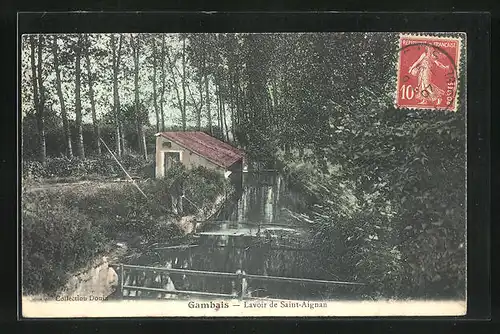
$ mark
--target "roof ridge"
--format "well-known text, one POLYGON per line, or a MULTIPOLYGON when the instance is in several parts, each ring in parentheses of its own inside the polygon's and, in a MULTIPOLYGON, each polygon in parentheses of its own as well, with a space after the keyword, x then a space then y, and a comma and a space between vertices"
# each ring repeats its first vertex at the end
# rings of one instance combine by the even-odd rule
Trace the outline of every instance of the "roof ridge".
POLYGON ((210 135, 202 131, 166 131, 158 133, 175 142, 189 150, 203 157, 212 162, 225 168, 233 164, 245 156, 244 152, 238 148, 224 141, 210 135))
POLYGON ((227 142, 214 137, 207 134, 203 132, 201 132, 211 139, 214 140, 218 141, 224 145, 226 147, 222 147, 225 149, 235 153, 244 153, 238 148, 233 146, 227 142), (237 151, 239 152, 234 152, 237 151))
MULTIPOLYGON (((217 141, 223 144, 226 147, 221 147, 224 149, 231 152, 239 154, 243 154, 245 153, 238 148, 233 146, 227 142, 224 141, 206 133, 207 132, 201 131, 171 131, 166 133, 199 133, 204 135, 211 140, 217 141)), ((215 149, 209 146, 205 145, 203 146, 205 146, 215 151, 217 151, 215 149)))

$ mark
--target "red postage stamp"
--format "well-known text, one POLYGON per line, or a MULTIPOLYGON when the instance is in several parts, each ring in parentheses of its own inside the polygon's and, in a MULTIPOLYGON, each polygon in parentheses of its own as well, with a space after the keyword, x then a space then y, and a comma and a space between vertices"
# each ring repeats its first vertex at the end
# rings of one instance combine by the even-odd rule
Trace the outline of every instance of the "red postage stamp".
POLYGON ((399 55, 398 55, 396 108, 403 109, 416 109, 457 111, 459 67, 460 59, 461 38, 452 37, 407 35, 401 35, 399 41, 399 55))

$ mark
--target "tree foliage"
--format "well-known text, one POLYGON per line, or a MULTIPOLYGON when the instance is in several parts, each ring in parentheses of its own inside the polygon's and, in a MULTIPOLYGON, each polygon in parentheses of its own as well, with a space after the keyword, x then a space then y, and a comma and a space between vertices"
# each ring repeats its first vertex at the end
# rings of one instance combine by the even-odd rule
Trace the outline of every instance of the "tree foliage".
MULTIPOLYGON (((366 281, 382 294, 390 296, 463 296, 465 277, 465 106, 461 103, 457 112, 395 110, 393 104, 396 85, 397 33, 284 33, 280 34, 189 34, 175 35, 139 34, 129 38, 124 35, 121 58, 117 59, 119 35, 92 35, 85 39, 91 67, 80 69, 83 78, 92 79, 92 86, 82 85, 81 107, 84 126, 92 121, 92 102, 85 90, 93 87, 95 111, 101 134, 119 152, 121 147, 145 154, 144 139, 160 129, 203 130, 244 149, 256 166, 281 168, 288 181, 303 194, 305 205, 304 213, 315 231, 315 242, 318 252, 316 267, 350 278, 366 281), (135 44, 142 50, 134 54, 135 44)), ((32 93, 38 66, 32 61, 37 41, 26 39, 23 45, 22 72, 23 79, 22 96, 24 121, 36 126, 42 114, 47 134, 47 154, 68 154, 63 140, 52 144, 51 133, 59 133, 63 139, 62 103, 64 99, 70 129, 78 109, 78 99, 70 92, 75 91, 75 48, 79 39, 76 35, 57 36, 61 93, 57 91, 54 57, 48 43, 41 45, 41 79, 45 88, 43 109, 38 95, 32 93)), ((23 131, 25 156, 38 157, 41 148, 36 135, 23 131)), ((90 155, 99 152, 87 144, 90 155)), ((462 84, 458 95, 465 92, 462 84)), ((74 144, 78 136, 71 134, 74 144)), ((466 78, 463 70, 460 83, 466 78)))

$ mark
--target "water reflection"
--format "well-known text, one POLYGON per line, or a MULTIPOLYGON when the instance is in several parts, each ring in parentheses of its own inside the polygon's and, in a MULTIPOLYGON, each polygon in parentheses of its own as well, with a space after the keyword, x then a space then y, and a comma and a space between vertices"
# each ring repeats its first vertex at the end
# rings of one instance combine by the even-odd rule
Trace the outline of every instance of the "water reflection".
MULTIPOLYGON (((226 203, 222 210, 198 231, 196 243, 182 247, 163 249, 154 249, 137 260, 134 264, 233 273, 243 271, 248 274, 288 277, 305 277, 312 278, 311 258, 315 256, 310 246, 307 230, 297 225, 293 220, 283 214, 284 203, 279 202, 284 189, 281 177, 275 174, 266 175, 252 174, 244 177, 244 185, 237 197, 226 203)), ((253 279, 247 281, 250 294, 255 297, 322 299, 325 287, 314 285, 306 285, 302 283, 268 282, 253 279)), ((241 282, 234 279, 211 277, 184 276, 180 274, 169 274, 175 289, 182 290, 234 294, 241 290, 241 282)))

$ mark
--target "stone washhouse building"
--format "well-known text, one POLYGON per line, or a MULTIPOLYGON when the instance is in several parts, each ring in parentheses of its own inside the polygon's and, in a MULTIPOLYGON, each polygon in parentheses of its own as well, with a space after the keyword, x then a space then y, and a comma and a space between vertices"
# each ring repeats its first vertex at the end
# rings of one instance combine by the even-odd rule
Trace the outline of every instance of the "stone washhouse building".
POLYGON ((218 171, 227 178, 231 178, 235 182, 242 183, 242 172, 245 168, 245 157, 244 152, 220 140, 200 131, 186 132, 178 131, 180 132, 161 132, 156 134, 156 163, 155 172, 156 178, 163 178, 168 170, 175 162, 179 162, 186 166, 188 169, 201 166, 218 171))

